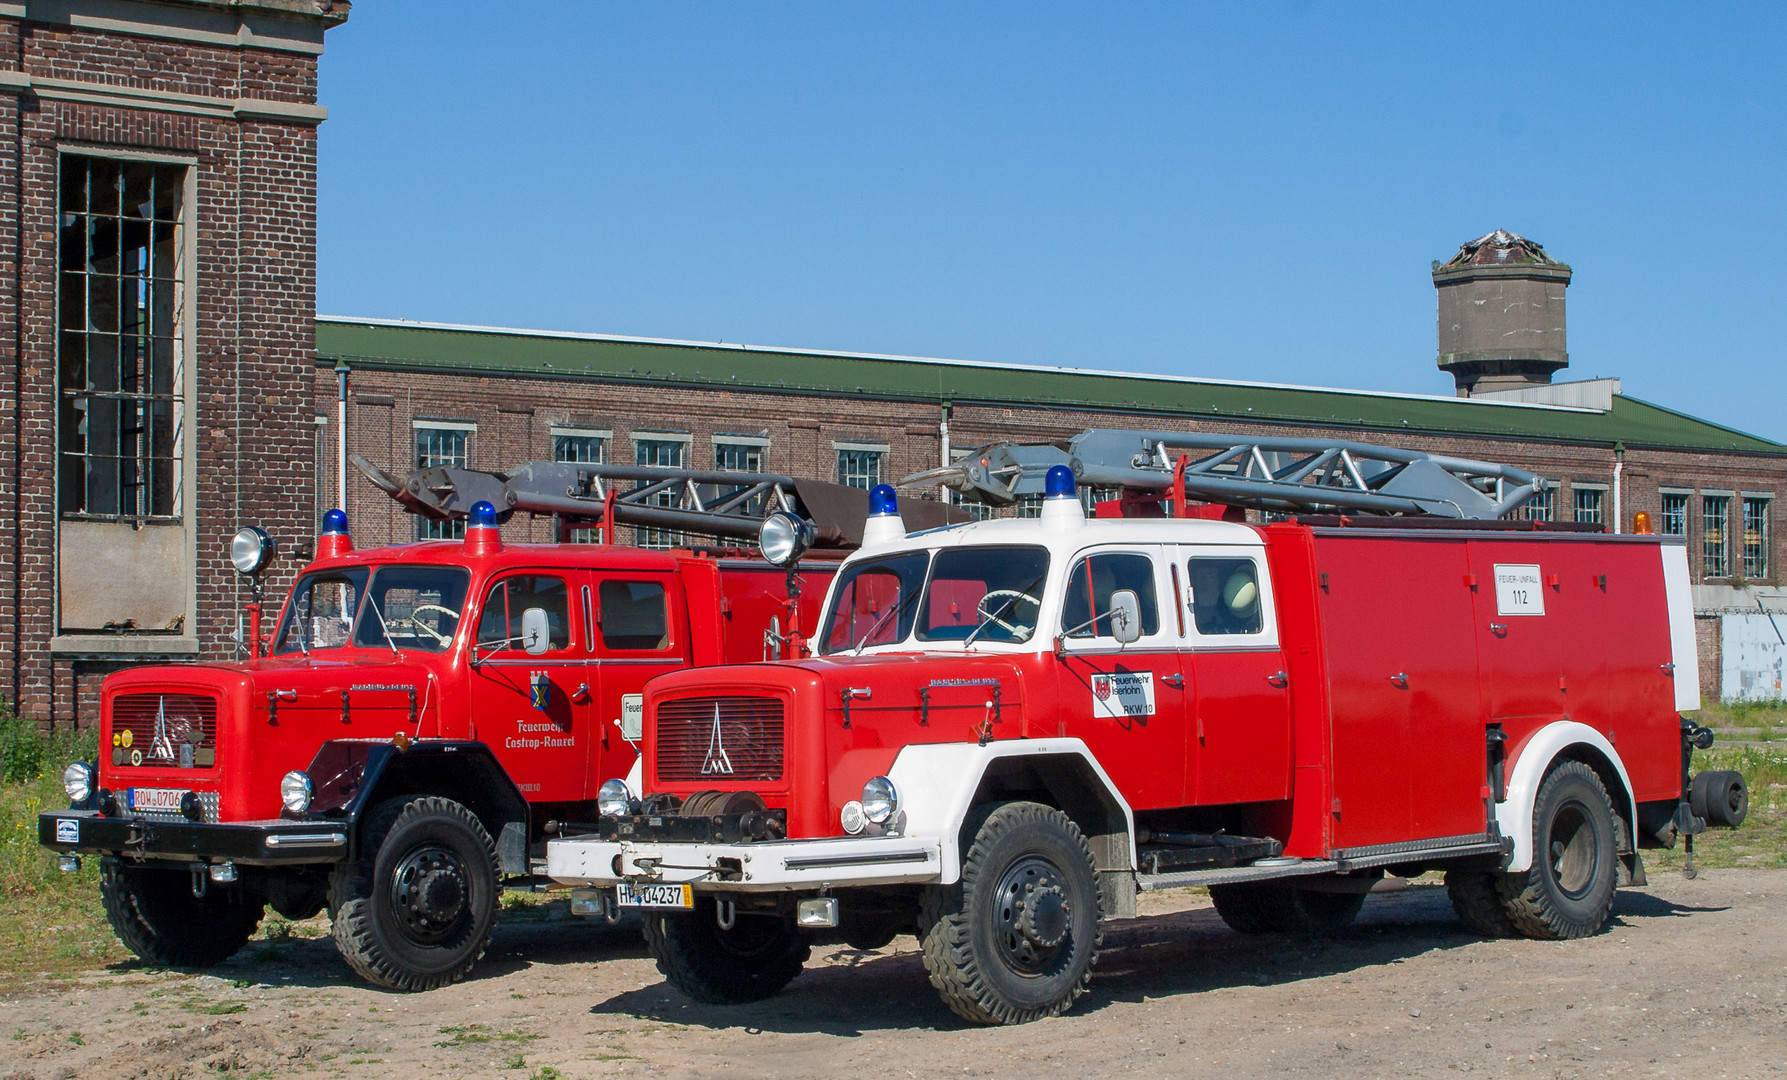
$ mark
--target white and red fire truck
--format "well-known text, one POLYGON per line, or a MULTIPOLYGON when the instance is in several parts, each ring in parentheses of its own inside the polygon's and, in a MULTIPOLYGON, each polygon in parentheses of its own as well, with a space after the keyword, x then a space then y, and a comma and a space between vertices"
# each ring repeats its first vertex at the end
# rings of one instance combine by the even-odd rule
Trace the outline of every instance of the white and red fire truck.
POLYGON ((644 912, 648 945, 666 979, 697 1000, 735 1003, 772 995, 800 972, 813 933, 829 931, 864 949, 914 931, 933 985, 960 1016, 982 1023, 1016 1023, 1065 1011, 1086 987, 1106 919, 1135 915, 1138 891, 1205 884, 1221 917, 1236 931, 1329 931, 1347 924, 1380 877, 1442 869, 1460 919, 1481 934, 1573 939, 1602 929, 1619 885, 1645 883, 1639 849, 1743 818, 1746 796, 1737 773, 1688 774, 1689 754, 1711 738, 1678 714, 1700 706, 1685 548, 1670 538, 1494 519, 1534 490, 1529 473, 1397 451, 1144 433, 1091 433, 1064 447, 982 449, 943 479, 961 489, 1023 494, 1017 480, 1047 487, 1040 518, 980 522, 907 533, 891 488, 877 489, 863 545, 834 576, 810 658, 661 675, 646 688, 642 775, 605 784, 599 824, 547 844, 548 876, 644 912), (1129 495, 1089 520, 1075 494, 1075 477, 1169 492, 1174 518, 1103 517, 1152 505, 1129 495), (1194 518, 1187 494, 1224 495, 1259 509, 1327 511, 1269 524, 1194 518))

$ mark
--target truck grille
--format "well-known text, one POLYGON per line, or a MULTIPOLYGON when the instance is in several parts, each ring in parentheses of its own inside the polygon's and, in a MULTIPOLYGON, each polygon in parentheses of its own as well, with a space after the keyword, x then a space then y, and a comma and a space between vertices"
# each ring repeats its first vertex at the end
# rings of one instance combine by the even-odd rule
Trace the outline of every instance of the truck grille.
POLYGON ((716 782, 755 782, 780 780, 783 770, 783 703, 780 699, 730 696, 683 699, 658 703, 655 745, 657 781, 662 784, 698 784, 706 786, 716 782))
POLYGON ((114 765, 165 768, 209 768, 215 764, 216 752, 217 702, 212 697, 180 693, 156 694, 123 694, 113 700, 111 714, 111 758, 114 765))

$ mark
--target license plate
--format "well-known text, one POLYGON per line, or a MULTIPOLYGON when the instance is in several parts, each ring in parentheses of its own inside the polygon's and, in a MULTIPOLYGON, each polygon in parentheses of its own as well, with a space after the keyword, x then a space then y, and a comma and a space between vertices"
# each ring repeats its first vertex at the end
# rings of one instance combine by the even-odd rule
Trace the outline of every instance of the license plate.
POLYGON ((182 797, 188 793, 185 789, 133 788, 129 792, 129 805, 131 809, 139 811, 168 812, 179 812, 182 797))
POLYGON ((642 884, 618 883, 617 888, 617 898, 619 907, 652 908, 668 908, 687 909, 692 908, 692 887, 687 884, 642 884))

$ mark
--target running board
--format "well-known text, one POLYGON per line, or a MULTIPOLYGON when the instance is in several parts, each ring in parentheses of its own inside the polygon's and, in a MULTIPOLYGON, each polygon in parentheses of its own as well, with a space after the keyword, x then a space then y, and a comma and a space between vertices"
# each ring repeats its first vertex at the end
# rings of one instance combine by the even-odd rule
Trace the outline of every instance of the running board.
POLYGON ((1137 889, 1143 891, 1255 881, 1338 872, 1340 865, 1332 860, 1299 860, 1295 862, 1183 871, 1159 874, 1137 874, 1137 889))
POLYGON ((1503 853, 1506 842, 1487 834, 1470 835, 1336 850, 1332 859, 1267 858, 1242 866, 1136 874, 1138 891, 1261 881, 1333 873, 1337 874, 1403 863, 1414 863, 1503 853))

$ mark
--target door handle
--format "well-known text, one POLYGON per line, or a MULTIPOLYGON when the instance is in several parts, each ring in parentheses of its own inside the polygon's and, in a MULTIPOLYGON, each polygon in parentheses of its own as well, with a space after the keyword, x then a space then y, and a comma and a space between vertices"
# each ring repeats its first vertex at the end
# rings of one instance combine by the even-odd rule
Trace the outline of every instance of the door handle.
POLYGON ((1399 672, 1389 677, 1389 681, 1398 689, 1407 689, 1408 685, 1408 680, 1405 673, 1399 672))
POLYGON ((1164 676, 1160 679, 1162 683, 1173 688, 1182 690, 1184 686, 1184 679, 1182 674, 1177 673, 1173 673, 1164 676))
POLYGON ((581 683, 571 695, 571 700, 577 704, 587 704, 591 698, 591 689, 588 683, 581 683))
POLYGON ((1508 628, 1506 624, 1491 622, 1488 627, 1492 633, 1498 635, 1505 635, 1508 628))
POLYGON ((1278 688, 1285 688, 1288 684, 1288 676, 1287 672, 1280 670, 1266 677, 1266 681, 1271 685, 1278 688))

